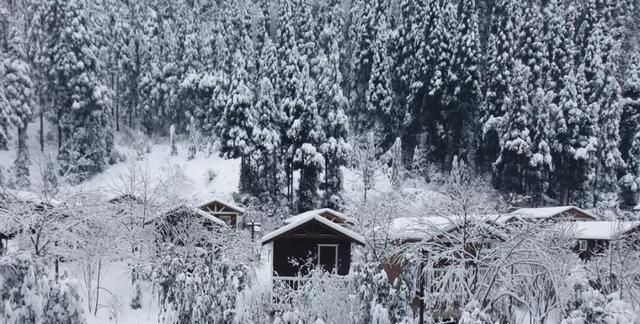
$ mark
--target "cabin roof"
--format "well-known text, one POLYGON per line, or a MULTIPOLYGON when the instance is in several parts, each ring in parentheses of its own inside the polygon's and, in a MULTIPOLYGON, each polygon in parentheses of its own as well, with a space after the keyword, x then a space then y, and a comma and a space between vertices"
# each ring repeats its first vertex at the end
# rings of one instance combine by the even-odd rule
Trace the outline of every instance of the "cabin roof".
MULTIPOLYGON (((406 241, 418 241, 435 237, 442 234, 451 232, 457 229, 464 220, 462 216, 427 216, 423 217, 401 217, 392 220, 390 231, 391 235, 395 239, 406 241)), ((495 225, 502 224, 504 217, 503 215, 476 215, 472 216, 468 216, 468 221, 477 223, 484 227, 494 235, 503 238, 504 236, 495 225)))
POLYGON ((317 215, 321 216, 326 213, 332 214, 334 217, 342 219, 342 221, 346 223, 353 224, 353 220, 349 217, 342 213, 329 208, 323 208, 321 209, 312 210, 290 217, 285 219, 283 224, 288 224, 292 223, 309 215, 317 215))
POLYGON ((521 208, 514 211, 509 214, 513 217, 510 218, 533 219, 546 219, 554 217, 570 211, 575 211, 584 215, 593 220, 597 220, 597 217, 593 214, 585 210, 575 206, 559 206, 555 207, 550 207, 528 208, 521 208))
POLYGON ((574 229, 574 238, 578 239, 595 240, 611 240, 617 235, 625 234, 634 229, 640 227, 640 221, 593 221, 591 222, 568 222, 564 224, 574 229))
POLYGON ((198 204, 198 208, 202 209, 214 203, 217 203, 226 206, 226 207, 235 211, 239 213, 244 213, 245 211, 244 209, 234 204, 227 201, 215 198, 216 199, 209 200, 198 204))
POLYGON ((347 237, 359 245, 365 245, 365 239, 360 235, 350 230, 315 213, 309 213, 301 216, 294 221, 267 234, 261 240, 262 245, 268 244, 275 239, 312 221, 316 221, 347 237))
POLYGON ((640 204, 636 205, 633 209, 633 211, 640 211, 640 204))
POLYGON ((227 227, 226 223, 220 219, 204 211, 199 208, 185 204, 180 204, 171 208, 167 211, 162 213, 157 217, 147 222, 147 223, 151 223, 163 218, 168 215, 182 209, 191 212, 196 215, 208 220, 215 224, 223 227, 227 227))

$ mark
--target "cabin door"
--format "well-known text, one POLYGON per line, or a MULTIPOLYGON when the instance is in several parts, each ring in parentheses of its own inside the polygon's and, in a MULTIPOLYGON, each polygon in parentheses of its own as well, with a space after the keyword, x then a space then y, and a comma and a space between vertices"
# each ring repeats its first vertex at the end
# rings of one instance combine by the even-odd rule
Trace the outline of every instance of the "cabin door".
POLYGON ((330 272, 337 271, 338 257, 338 244, 318 244, 318 266, 325 271, 330 272))

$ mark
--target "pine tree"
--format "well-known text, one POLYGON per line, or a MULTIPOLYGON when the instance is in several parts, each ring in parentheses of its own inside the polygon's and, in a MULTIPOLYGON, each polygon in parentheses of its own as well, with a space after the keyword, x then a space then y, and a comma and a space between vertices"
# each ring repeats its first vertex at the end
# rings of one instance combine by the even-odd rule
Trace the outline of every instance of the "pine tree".
POLYGON ((403 115, 394 103, 394 95, 391 82, 391 73, 392 63, 387 48, 387 38, 386 31, 387 29, 384 16, 380 16, 380 29, 374 40, 371 71, 365 96, 366 100, 366 118, 362 118, 361 126, 365 126, 365 128, 373 128, 385 135, 386 139, 395 137, 398 133, 402 125, 402 119, 403 115))
POLYGON ((113 146, 113 137, 110 120, 111 101, 108 95, 108 89, 100 83, 97 77, 98 65, 96 54, 95 37, 88 23, 88 16, 83 3, 79 0, 69 0, 62 8, 64 15, 62 31, 58 41, 52 49, 53 56, 51 69, 51 73, 55 79, 56 93, 61 96, 56 103, 61 142, 58 158, 61 162, 62 172, 78 175, 80 180, 84 177, 103 170, 111 153, 113 146))
POLYGON ((317 65, 319 69, 317 99, 324 132, 324 140, 320 146, 325 162, 325 178, 322 188, 324 192, 322 205, 333 209, 341 210, 344 202, 341 193, 343 186, 343 176, 341 168, 346 165, 351 146, 347 142, 349 127, 346 111, 348 111, 348 100, 343 94, 341 86, 342 78, 339 68, 339 50, 337 40, 331 40, 330 52, 326 55, 322 52, 318 57, 317 65))
POLYGON ((628 158, 626 174, 622 178, 620 181, 621 188, 620 195, 622 208, 630 209, 633 208, 640 203, 639 199, 640 187, 640 130, 634 137, 628 152, 628 158))
POLYGON ((319 176, 325 161, 319 151, 319 146, 324 136, 322 128, 322 122, 319 115, 314 90, 315 85, 310 77, 308 68, 304 67, 300 76, 300 80, 302 80, 302 87, 299 96, 294 105, 289 106, 285 106, 286 111, 286 115, 290 122, 291 127, 286 130, 290 145, 288 151, 294 154, 293 159, 293 167, 300 170, 300 177, 298 189, 298 211, 303 212, 311 208, 315 208, 319 201, 318 193, 319 183, 319 176))
POLYGON ((280 187, 278 169, 279 171, 279 157, 278 155, 281 142, 280 136, 281 132, 279 128, 281 115, 275 103, 274 90, 271 81, 268 77, 263 76, 259 84, 258 91, 258 101, 255 108, 256 114, 256 125, 252 132, 252 140, 255 145, 253 154, 253 158, 261 168, 258 171, 263 184, 262 193, 267 194, 274 200, 278 198, 280 187))
POLYGON ((635 53, 631 58, 630 63, 624 78, 624 82, 622 86, 622 115, 620 123, 620 150, 624 159, 629 163, 631 162, 628 153, 632 145, 634 137, 640 130, 640 53, 635 53))
POLYGON ((499 153, 499 148, 500 118, 506 113, 502 110, 511 82, 511 74, 515 61, 514 51, 516 42, 517 30, 517 11, 516 4, 509 0, 499 0, 493 10, 489 41, 485 96, 482 108, 482 120, 483 126, 482 151, 479 157, 481 165, 495 161, 499 153))
POLYGON ((30 183, 30 175, 29 168, 30 164, 29 151, 27 145, 27 128, 32 118, 32 112, 35 107, 35 101, 34 86, 31 80, 30 72, 30 68, 26 61, 22 36, 17 28, 12 28, 11 33, 9 57, 4 61, 4 85, 8 107, 12 110, 11 117, 11 121, 18 131, 17 157, 14 163, 16 182, 19 187, 29 187, 30 183))
POLYGON ((551 119, 550 105, 552 107, 551 98, 551 94, 538 87, 535 91, 531 100, 531 125, 532 155, 529 164, 531 168, 530 175, 529 185, 534 204, 542 204, 549 188, 550 175, 554 168, 551 147, 552 141, 555 136, 555 129, 550 127, 551 119))
POLYGON ((480 44, 477 13, 475 1, 462 1, 459 6, 458 21, 454 42, 453 55, 445 83, 447 88, 444 98, 445 109, 443 118, 445 125, 447 143, 450 145, 444 161, 449 161, 452 155, 458 153, 464 156, 470 154, 471 145, 473 141, 474 127, 473 123, 478 114, 476 110, 481 101, 480 82, 480 44))
POLYGON ((513 84, 509 85, 509 90, 508 95, 505 101, 503 110, 505 111, 503 132, 500 137, 500 144, 501 150, 498 158, 495 163, 496 173, 499 180, 497 181, 501 189, 522 194, 527 194, 526 182, 529 169, 529 164, 532 154, 532 145, 531 134, 529 128, 531 124, 531 108, 529 102, 528 92, 530 71, 522 62, 516 61, 513 72, 513 84))
POLYGON ((548 56, 546 52, 547 48, 543 38, 544 32, 543 28, 544 18, 540 9, 537 5, 533 4, 525 8, 521 18, 523 22, 519 29, 515 56, 527 66, 531 72, 529 83, 533 89, 542 86, 545 81, 544 74, 549 68, 548 56))
POLYGON ((241 158, 241 182, 240 187, 242 192, 246 192, 251 186, 253 180, 251 174, 251 163, 249 156, 253 148, 253 144, 251 140, 251 136, 255 123, 255 117, 253 113, 253 93, 247 84, 247 79, 246 66, 243 55, 238 50, 234 56, 234 69, 231 82, 231 95, 228 101, 221 119, 219 123, 219 130, 221 142, 220 154, 226 158, 241 158))
POLYGON ((624 163, 619 148, 620 137, 619 134, 619 126, 622 112, 621 101, 621 90, 619 85, 611 68, 609 68, 605 77, 605 82, 599 102, 600 107, 597 137, 598 138, 597 167, 595 191, 594 197, 596 205, 600 205, 609 208, 613 207, 617 204, 616 199, 618 192, 618 174, 624 167, 624 163))

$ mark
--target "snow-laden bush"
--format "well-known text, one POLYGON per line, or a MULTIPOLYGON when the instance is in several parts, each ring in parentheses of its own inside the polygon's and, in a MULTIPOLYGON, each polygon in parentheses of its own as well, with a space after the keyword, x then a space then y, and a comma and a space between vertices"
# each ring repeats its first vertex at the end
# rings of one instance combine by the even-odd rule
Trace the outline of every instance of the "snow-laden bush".
POLYGON ((238 294, 246 288, 248 279, 248 267, 240 262, 227 259, 220 247, 214 247, 203 252, 203 255, 191 256, 177 253, 169 247, 161 255, 165 255, 155 269, 154 274, 155 283, 159 286, 159 291, 161 303, 161 311, 160 318, 162 323, 233 323, 235 319, 238 294))
POLYGON ((64 275, 56 279, 54 275, 49 272, 42 261, 26 255, 7 256, 0 258, 0 296, 3 301, 0 305, 0 322, 8 324, 34 323, 51 324, 63 323, 68 324, 82 323, 86 322, 81 304, 81 299, 79 295, 76 282, 64 275))
POLYGON ((578 265, 572 271, 567 279, 568 286, 573 289, 568 299, 566 311, 566 317, 562 320, 562 324, 576 324, 599 323, 612 324, 635 323, 639 318, 635 313, 630 304, 620 299, 618 294, 613 294, 606 296, 599 291, 591 287, 587 278, 587 274, 582 265, 578 265))
POLYGON ((459 324, 488 324, 492 323, 491 318, 488 314, 485 313, 478 301, 473 300, 466 305, 459 321, 459 324))

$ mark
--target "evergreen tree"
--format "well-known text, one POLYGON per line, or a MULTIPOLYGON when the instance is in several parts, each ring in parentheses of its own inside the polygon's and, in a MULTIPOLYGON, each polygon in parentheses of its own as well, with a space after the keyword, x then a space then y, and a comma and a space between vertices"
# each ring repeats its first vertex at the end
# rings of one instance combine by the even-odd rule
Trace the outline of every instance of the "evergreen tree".
POLYGON ((483 125, 482 151, 479 155, 481 165, 485 162, 494 162, 499 153, 499 148, 500 118, 506 113, 503 111, 505 99, 512 81, 511 76, 515 60, 514 52, 517 33, 517 18, 518 14, 516 4, 509 0, 499 0, 493 8, 491 27, 488 44, 488 55, 486 79, 486 87, 481 121, 483 125))
POLYGON ((640 130, 634 137, 628 152, 628 158, 626 174, 620 179, 621 189, 620 195, 622 208, 631 209, 638 205, 640 201, 638 200, 640 191, 640 130))
POLYGON ((509 86, 509 91, 505 101, 503 110, 505 111, 503 132, 500 137, 500 145, 501 149, 500 154, 495 163, 496 173, 499 180, 497 181, 501 189, 522 194, 527 194, 527 188, 526 182, 529 169, 529 164, 532 154, 532 146, 531 133, 528 126, 531 125, 531 108, 529 103, 528 90, 528 82, 530 74, 529 68, 519 61, 516 61, 513 72, 513 84, 509 86))
POLYGON ((13 28, 11 32, 10 47, 9 57, 4 61, 4 86, 8 108, 12 111, 11 116, 11 120, 18 131, 18 136, 17 155, 14 164, 16 181, 18 186, 27 188, 30 184, 30 175, 29 168, 30 164, 29 151, 27 145, 27 128, 32 118, 32 112, 35 107, 34 92, 34 86, 31 80, 30 72, 30 68, 26 61, 26 56, 22 36, 17 28, 13 28))
POLYGON ((554 168, 551 147, 552 141, 555 135, 555 129, 550 127, 551 119, 550 107, 552 106, 551 99, 551 94, 538 87, 535 91, 531 100, 531 124, 532 154, 529 164, 531 168, 530 173, 530 189, 533 199, 533 203, 538 205, 542 204, 549 188, 550 175, 554 168))
POLYGON ((443 99, 446 109, 443 116, 446 132, 446 137, 449 148, 444 161, 449 161, 454 154, 469 155, 473 139, 475 118, 478 115, 476 111, 481 99, 480 84, 480 44, 477 13, 475 1, 460 1, 456 31, 453 43, 454 47, 451 62, 445 83, 447 90, 443 99))
POLYGON ((218 127, 221 141, 220 155, 226 158, 241 158, 241 180, 240 189, 244 192, 250 188, 251 179, 250 170, 250 162, 249 155, 252 150, 251 134, 255 124, 255 118, 253 112, 253 93, 247 84, 247 74, 245 68, 244 56, 238 50, 234 56, 234 69, 231 82, 231 95, 228 101, 218 127))
POLYGON ((279 171, 279 158, 280 136, 281 132, 278 127, 280 124, 280 112, 275 103, 274 90, 271 81, 268 77, 263 76, 258 87, 258 100, 256 104, 256 125, 252 132, 252 140, 255 145, 253 155, 253 159, 258 162, 259 168, 258 173, 262 181, 263 186, 260 193, 268 194, 274 201, 278 198, 280 187, 278 169, 279 171))
POLYGON ((622 111, 621 102, 621 89, 610 67, 604 81, 605 82, 599 102, 599 119, 597 136, 598 142, 596 182, 594 199, 595 203, 607 208, 615 207, 618 190, 618 174, 624 167, 624 163, 619 148, 620 137, 619 134, 619 127, 622 111))
POLYGON ((341 192, 343 188, 343 176, 341 168, 346 165, 350 149, 347 139, 349 130, 348 119, 345 112, 348 111, 348 100, 343 94, 341 86, 342 76, 339 70, 339 53, 338 44, 334 39, 328 56, 323 53, 319 55, 317 65, 320 72, 318 86, 318 104, 320 108, 320 115, 324 132, 324 140, 320 146, 325 162, 325 179, 322 187, 324 191, 323 206, 338 210, 342 209, 343 203, 341 192))
POLYGON ((373 128, 381 132, 388 138, 399 132, 401 125, 401 115, 398 111, 393 99, 393 90, 391 86, 391 59, 388 53, 386 42, 387 40, 385 18, 382 16, 378 18, 384 22, 380 23, 381 28, 374 41, 372 58, 371 73, 366 92, 366 96, 367 118, 363 120, 361 125, 367 128, 373 128))
POLYGON ((62 29, 58 41, 52 49, 52 64, 50 74, 54 76, 56 89, 59 98, 56 102, 61 147, 60 145, 58 158, 61 162, 62 172, 79 175, 81 180, 84 176, 102 171, 105 167, 113 147, 113 137, 110 120, 111 103, 107 88, 101 84, 97 77, 99 63, 96 56, 95 37, 88 23, 89 17, 81 0, 69 0, 60 8, 64 13, 62 29))
POLYGON ((620 149, 622 156, 627 162, 631 162, 628 153, 632 145, 634 137, 640 130, 640 53, 636 53, 632 56, 622 87, 622 115, 620 123, 620 149))

